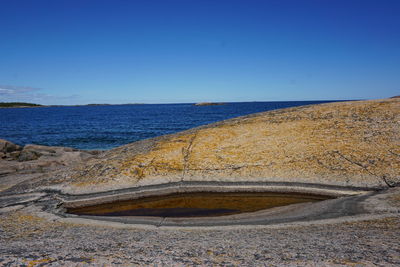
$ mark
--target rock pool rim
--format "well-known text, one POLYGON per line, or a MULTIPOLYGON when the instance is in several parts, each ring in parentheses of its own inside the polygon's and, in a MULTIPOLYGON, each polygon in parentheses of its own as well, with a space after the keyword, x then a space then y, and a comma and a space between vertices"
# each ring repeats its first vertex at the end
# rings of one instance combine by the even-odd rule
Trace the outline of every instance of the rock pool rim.
MULTIPOLYGON (((253 218, 249 219, 246 218, 247 213, 232 215, 209 217, 177 218, 148 217, 132 216, 123 217, 79 215, 64 213, 68 209, 115 202, 119 201, 136 199, 146 197, 167 195, 175 193, 190 192, 258 192, 293 193, 316 195, 332 198, 330 205, 336 203, 340 203, 348 201, 346 197, 353 198, 352 203, 354 203, 377 190, 377 189, 362 187, 353 187, 334 185, 281 182, 256 182, 242 181, 234 182, 186 181, 184 182, 176 182, 120 189, 111 191, 99 192, 78 195, 64 194, 59 195, 62 200, 61 209, 55 212, 63 217, 80 219, 92 221, 124 222, 122 224, 128 224, 162 226, 201 226, 218 225, 222 226, 227 225, 265 224, 273 221, 276 222, 281 221, 281 219, 276 220, 268 218, 270 212, 260 211, 249 213, 253 218)), ((309 204, 317 207, 326 205, 326 201, 316 202, 324 204, 309 204)), ((286 211, 290 206, 296 207, 296 204, 282 207, 286 211)), ((290 221, 295 220, 296 215, 290 215, 290 221)), ((333 217, 337 215, 329 215, 329 217, 333 217)), ((277 212, 273 211, 275 217, 277 212)), ((301 216, 303 221, 305 216, 301 216)), ((314 220, 315 216, 311 219, 314 220)))
POLYGON ((363 194, 374 191, 381 190, 382 188, 335 185, 311 183, 279 182, 236 181, 235 182, 219 181, 182 181, 178 182, 172 182, 131 187, 106 191, 89 193, 77 194, 68 193, 50 189, 44 191, 48 193, 56 193, 62 199, 64 208, 75 208, 84 206, 114 202, 118 200, 128 200, 150 196, 165 195, 175 193, 210 192, 267 192, 290 193, 301 193, 337 197, 363 194))

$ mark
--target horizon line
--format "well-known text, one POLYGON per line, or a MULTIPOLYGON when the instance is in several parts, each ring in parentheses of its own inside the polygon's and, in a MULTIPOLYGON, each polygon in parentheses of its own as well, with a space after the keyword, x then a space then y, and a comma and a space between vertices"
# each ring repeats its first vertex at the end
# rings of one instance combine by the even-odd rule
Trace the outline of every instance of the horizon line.
POLYGON ((321 101, 352 101, 371 100, 376 98, 366 99, 360 98, 353 99, 318 99, 296 100, 272 100, 268 101, 264 100, 244 101, 210 101, 188 102, 153 102, 147 103, 143 102, 121 103, 97 103, 75 104, 41 104, 30 102, 18 101, 0 102, 0 104, 31 104, 40 106, 45 107, 70 106, 87 106, 94 105, 92 106, 99 105, 150 105, 173 104, 196 104, 200 103, 213 104, 218 104, 241 103, 251 103, 274 102, 298 102, 321 101))

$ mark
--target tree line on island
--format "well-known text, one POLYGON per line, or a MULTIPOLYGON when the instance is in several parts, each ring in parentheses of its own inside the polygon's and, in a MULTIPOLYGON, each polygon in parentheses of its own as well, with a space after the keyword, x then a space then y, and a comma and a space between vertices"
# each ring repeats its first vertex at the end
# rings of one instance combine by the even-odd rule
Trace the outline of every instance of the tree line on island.
POLYGON ((19 102, 0 102, 0 108, 4 108, 19 107, 39 107, 43 106, 43 105, 31 103, 19 102))

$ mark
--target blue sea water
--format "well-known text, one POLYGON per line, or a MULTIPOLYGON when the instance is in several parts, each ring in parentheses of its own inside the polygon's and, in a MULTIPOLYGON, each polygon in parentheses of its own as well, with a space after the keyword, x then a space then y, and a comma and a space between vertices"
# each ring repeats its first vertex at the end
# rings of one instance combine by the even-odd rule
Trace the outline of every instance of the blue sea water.
POLYGON ((224 105, 206 106, 195 106, 191 104, 154 104, 130 105, 82 106, 45 107, 39 108, 12 108, 0 109, 0 139, 5 139, 21 145, 30 144, 37 144, 55 146, 66 146, 81 149, 94 149, 105 150, 136 141, 153 137, 177 132, 198 126, 239 116, 265 111, 296 106, 331 102, 333 101, 289 101, 287 102, 244 102, 228 103, 224 105))

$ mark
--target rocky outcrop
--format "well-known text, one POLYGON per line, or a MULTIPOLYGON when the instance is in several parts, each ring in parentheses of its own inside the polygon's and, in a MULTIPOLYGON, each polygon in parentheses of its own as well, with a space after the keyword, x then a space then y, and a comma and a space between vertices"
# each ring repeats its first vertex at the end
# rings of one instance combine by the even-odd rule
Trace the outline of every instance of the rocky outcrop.
POLYGON ((228 120, 178 133, 137 142, 108 151, 96 158, 81 152, 60 148, 36 146, 27 146, 22 150, 18 159, 40 161, 45 160, 67 166, 69 161, 77 163, 36 185, 43 187, 59 185, 67 193, 87 193, 174 182, 246 182, 297 183, 349 187, 358 187, 374 189, 394 186, 400 182, 400 136, 400 98, 381 100, 340 102, 291 108, 260 113, 228 120))
POLYGON ((0 190, 8 188, 22 182, 31 180, 40 177, 45 177, 57 171, 61 171, 81 163, 99 154, 99 151, 83 151, 71 148, 63 147, 55 147, 36 145, 30 144, 22 147, 6 140, 0 140, 0 190))
POLYGON ((230 181, 235 182, 248 181, 300 183, 381 188, 392 186, 400 182, 400 150, 399 127, 400 115, 400 99, 384 99, 384 100, 340 102, 284 109, 241 117, 197 128, 183 132, 133 143, 107 152, 98 159, 89 160, 85 165, 81 165, 59 178, 65 190, 73 192, 87 192, 109 190, 135 186, 187 181, 230 181))
POLYGON ((9 158, 15 159, 18 158, 19 154, 22 149, 22 147, 6 140, 2 139, 0 139, 0 159, 4 159, 9 158))
POLYGON ((67 165, 73 162, 85 160, 93 155, 96 155, 100 153, 100 151, 84 151, 72 148, 66 147, 62 147, 48 146, 29 144, 22 147, 6 140, 0 139, 0 153, 2 153, 0 158, 11 161, 12 160, 17 160, 21 162, 37 160, 41 158, 43 160, 56 159, 63 162, 67 165))
POLYGON ((88 151, 79 151, 81 150, 65 147, 53 147, 29 144, 29 145, 24 146, 18 158, 18 161, 25 161, 36 160, 40 158, 49 160, 58 158, 56 159, 61 162, 67 165, 76 162, 81 162, 95 154, 98 154, 98 152, 88 151))

